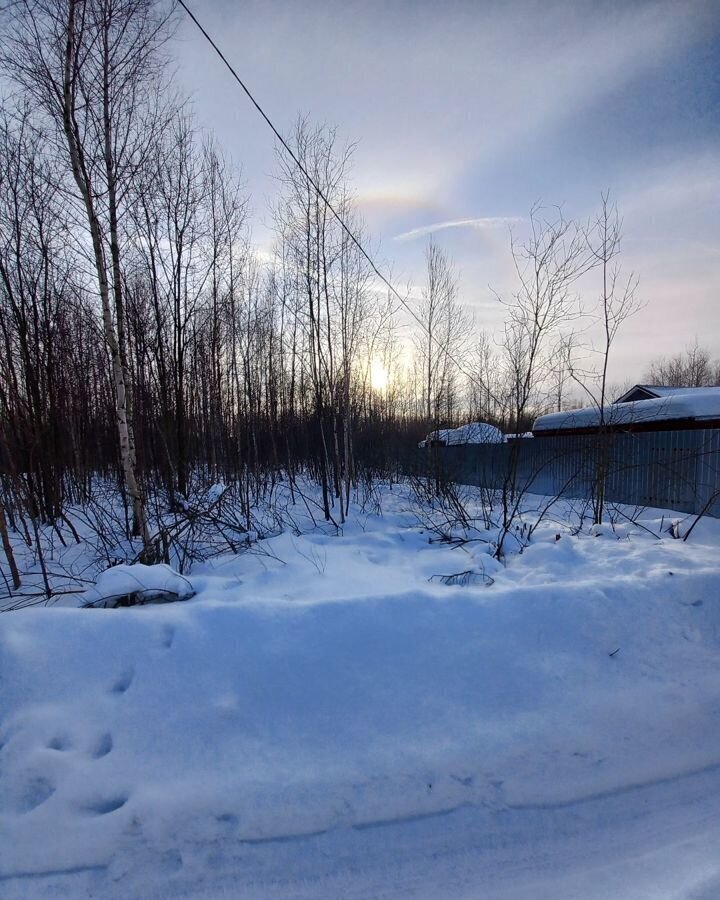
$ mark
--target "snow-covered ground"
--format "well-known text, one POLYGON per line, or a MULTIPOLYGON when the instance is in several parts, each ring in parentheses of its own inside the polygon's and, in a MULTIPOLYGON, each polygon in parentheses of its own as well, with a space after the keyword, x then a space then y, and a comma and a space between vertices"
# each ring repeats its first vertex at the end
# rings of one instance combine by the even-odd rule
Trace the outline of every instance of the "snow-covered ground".
POLYGON ((702 520, 686 543, 660 531, 661 513, 649 510, 634 524, 579 530, 566 504, 555 505, 522 554, 509 555, 505 567, 491 558, 481 540, 457 548, 432 541, 415 519, 406 489, 385 490, 382 516, 354 513, 341 534, 286 532, 241 555, 216 558, 188 576, 196 596, 183 602, 123 609, 33 608, 0 615, 0 896, 5 900, 48 898, 482 898, 577 900, 714 900, 720 891, 720 521, 702 520), (472 570, 492 577, 450 587, 431 577, 472 570))

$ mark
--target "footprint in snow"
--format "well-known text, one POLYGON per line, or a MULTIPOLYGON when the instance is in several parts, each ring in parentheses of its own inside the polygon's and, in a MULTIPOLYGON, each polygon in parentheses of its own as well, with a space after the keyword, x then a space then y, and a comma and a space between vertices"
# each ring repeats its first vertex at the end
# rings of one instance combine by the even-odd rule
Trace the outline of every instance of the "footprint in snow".
POLYGON ((111 733, 105 733, 98 738, 91 752, 91 757, 94 759, 99 759, 108 755, 113 750, 113 739, 111 733))
POLYGON ((19 814, 23 814, 31 812, 39 807, 50 799, 56 790, 53 784, 47 779, 41 776, 32 776, 24 784, 20 785, 18 790, 14 794, 14 802, 12 802, 13 811, 19 814))
POLYGON ((82 807, 83 811, 91 815, 98 816, 106 815, 121 809, 127 802, 129 798, 127 795, 116 795, 91 802, 82 807))
POLYGON ((56 736, 48 742, 47 749, 56 750, 54 751, 63 752, 72 749, 72 742, 65 736, 56 736))
POLYGON ((118 695, 125 694, 133 682, 134 676, 134 669, 129 669, 122 673, 110 689, 110 693, 118 695))

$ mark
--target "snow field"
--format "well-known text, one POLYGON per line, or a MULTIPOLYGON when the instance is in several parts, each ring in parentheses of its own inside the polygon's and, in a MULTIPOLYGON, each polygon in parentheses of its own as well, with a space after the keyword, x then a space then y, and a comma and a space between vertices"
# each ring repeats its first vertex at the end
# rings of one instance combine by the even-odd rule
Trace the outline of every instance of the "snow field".
MULTIPOLYGON (((430 897, 452 884, 450 896, 533 897, 620 897, 629 884, 633 896, 708 899, 720 894, 717 815, 720 811, 720 562, 717 552, 720 522, 702 521, 687 544, 630 524, 571 533, 561 509, 540 526, 532 544, 502 567, 479 541, 457 549, 435 542, 414 522, 407 493, 397 490, 385 494, 382 517, 356 516, 339 536, 286 533, 263 543, 262 553, 219 558, 189 577, 196 596, 182 603, 121 609, 33 608, 0 617, 0 895, 7 898, 57 896, 430 897), (494 585, 445 586, 427 579, 467 569, 487 572, 494 585)), ((658 531, 660 513, 650 511, 640 521, 658 531)), ((143 576, 136 572, 105 576, 112 581, 143 576)))

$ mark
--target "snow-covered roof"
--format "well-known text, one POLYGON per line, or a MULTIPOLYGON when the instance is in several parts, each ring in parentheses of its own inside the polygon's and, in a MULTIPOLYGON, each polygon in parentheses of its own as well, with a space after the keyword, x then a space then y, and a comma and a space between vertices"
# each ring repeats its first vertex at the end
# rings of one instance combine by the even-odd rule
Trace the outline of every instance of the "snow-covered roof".
POLYGON ((418 446, 424 447, 431 443, 449 445, 499 443, 504 443, 504 435, 499 429, 488 423, 476 422, 463 425, 454 429, 440 429, 429 434, 418 446))
POLYGON ((606 406, 602 411, 597 406, 548 414, 538 417, 533 426, 533 432, 588 428, 595 428, 603 424, 607 426, 627 426, 638 423, 679 420, 713 420, 720 419, 720 387, 715 388, 673 389, 673 393, 653 399, 617 403, 606 406))
POLYGON ((714 393, 720 392, 720 387, 676 387, 664 385, 644 384, 636 384, 615 401, 615 403, 622 403, 629 402, 624 398, 629 398, 638 391, 645 392, 652 395, 656 398, 661 398, 690 393, 697 396, 700 396, 707 392, 714 393))

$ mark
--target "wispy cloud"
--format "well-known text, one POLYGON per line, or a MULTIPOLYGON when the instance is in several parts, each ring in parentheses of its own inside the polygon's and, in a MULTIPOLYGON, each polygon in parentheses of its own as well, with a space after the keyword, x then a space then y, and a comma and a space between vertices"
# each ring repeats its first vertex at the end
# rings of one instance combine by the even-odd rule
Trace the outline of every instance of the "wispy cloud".
POLYGON ((432 234, 438 231, 454 228, 470 228, 478 230, 488 230, 519 223, 524 220, 520 217, 478 217, 443 221, 415 228, 395 236, 394 240, 399 241, 410 240, 432 234))

